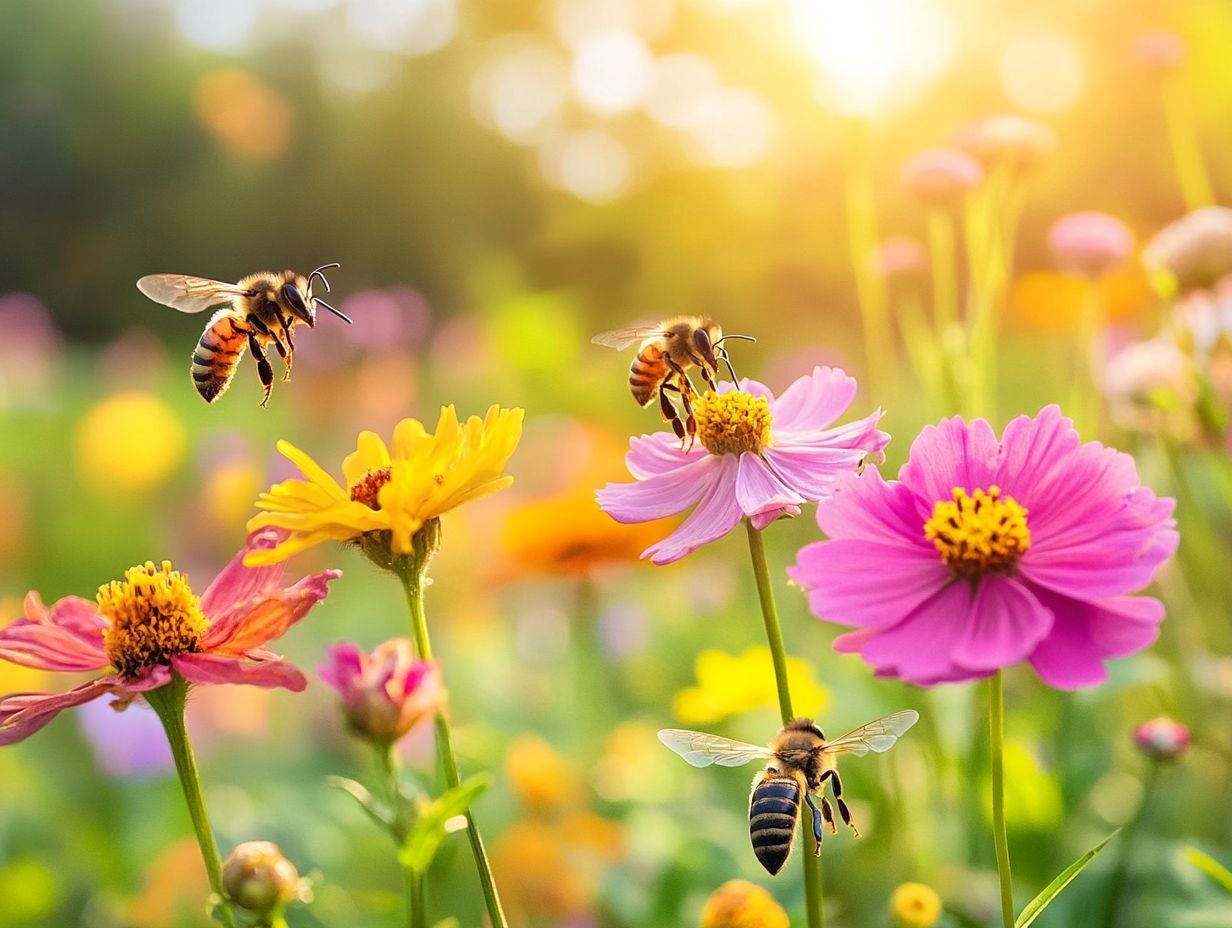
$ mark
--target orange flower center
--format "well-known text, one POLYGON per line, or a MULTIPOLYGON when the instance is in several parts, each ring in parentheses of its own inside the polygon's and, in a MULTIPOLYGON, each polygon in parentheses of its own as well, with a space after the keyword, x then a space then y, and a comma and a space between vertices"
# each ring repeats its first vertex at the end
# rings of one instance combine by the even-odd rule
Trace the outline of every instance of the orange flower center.
POLYGON ((152 561, 126 570, 123 580, 112 581, 100 587, 97 594, 98 613, 111 621, 104 633, 104 649, 112 665, 125 677, 136 677, 144 667, 169 664, 172 656, 197 651, 208 623, 201 611, 198 599, 191 589, 185 576, 172 568, 170 561, 163 561, 157 569, 152 561))
POLYGON ((369 472, 350 488, 350 497, 352 501, 360 502, 374 510, 380 510, 378 499, 380 489, 391 480, 391 467, 383 467, 369 472))
POLYGON ((1002 495, 1001 487, 993 485, 987 491, 977 488, 971 496, 961 487, 952 488, 952 500, 940 501, 935 504, 933 516, 924 524, 925 536, 932 541, 946 563, 959 576, 975 577, 993 571, 1010 572, 1021 556, 1030 546, 1030 533, 1027 520, 1028 510, 1011 497, 1002 495))

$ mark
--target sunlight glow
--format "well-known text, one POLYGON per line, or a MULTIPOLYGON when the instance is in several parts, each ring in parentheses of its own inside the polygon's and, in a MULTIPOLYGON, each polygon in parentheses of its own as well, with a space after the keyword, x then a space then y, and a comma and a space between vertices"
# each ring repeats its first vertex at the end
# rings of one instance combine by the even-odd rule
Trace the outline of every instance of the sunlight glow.
POLYGON ((258 0, 178 0, 175 9, 176 23, 181 33, 196 45, 220 51, 232 51, 244 46, 248 41, 258 18, 258 0))
POLYGON ((573 79, 578 98, 598 113, 613 114, 628 110, 639 104, 649 90, 653 76, 654 62, 644 42, 636 34, 620 31, 610 31, 590 36, 578 46, 573 65, 573 79))
POLYGON ((633 174, 632 155, 623 143, 608 133, 598 130, 571 133, 553 144, 545 145, 541 152, 541 168, 545 177, 549 182, 581 199, 596 203, 605 203, 617 199, 631 185, 633 174))
POLYGON ((456 32, 458 24, 458 0, 351 0, 346 11, 347 27, 357 40, 372 47, 413 55, 421 55, 435 51, 447 44, 456 32))
POLYGON ((1013 41, 1001 57, 999 70, 1002 87, 1016 106, 1027 112, 1040 113, 1058 113, 1072 108, 1080 97, 1085 85, 1084 65, 1079 47, 1073 39, 1061 33, 1041 33, 1013 41))

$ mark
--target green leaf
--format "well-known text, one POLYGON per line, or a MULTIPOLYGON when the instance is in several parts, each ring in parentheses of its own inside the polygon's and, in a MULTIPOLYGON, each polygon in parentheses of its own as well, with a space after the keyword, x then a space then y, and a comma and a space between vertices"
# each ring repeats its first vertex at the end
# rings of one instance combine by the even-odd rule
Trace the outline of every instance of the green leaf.
POLYGON ((434 928, 460 928, 460 923, 456 918, 451 916, 435 924, 434 928))
POLYGON ((1063 871, 1038 895, 1023 909, 1015 922, 1015 928, 1027 928, 1062 891, 1102 850, 1120 832, 1119 828, 1098 844, 1089 850, 1063 871))
POLYGON ((450 790, 427 805, 420 814, 411 829, 399 854, 400 865, 420 875, 426 872, 446 834, 446 824, 449 819, 465 813, 475 799, 490 786, 492 779, 489 774, 482 773, 471 777, 457 787, 450 790))
POLYGON ((1204 873, 1216 882, 1228 893, 1232 895, 1232 872, 1207 854, 1195 848, 1187 848, 1183 853, 1183 857, 1192 865, 1204 873))
POLYGON ((327 776, 326 781, 327 785, 343 792, 355 799, 367 815, 380 827, 386 831, 391 831, 395 824, 393 815, 386 805, 376 800, 364 786, 356 781, 347 778, 335 776, 327 776))

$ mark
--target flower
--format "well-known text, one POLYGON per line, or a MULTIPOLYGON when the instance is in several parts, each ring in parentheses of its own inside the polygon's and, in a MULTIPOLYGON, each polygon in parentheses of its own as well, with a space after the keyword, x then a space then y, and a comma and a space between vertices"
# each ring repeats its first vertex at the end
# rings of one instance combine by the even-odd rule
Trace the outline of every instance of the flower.
POLYGON ((223 886, 229 899, 243 909, 261 914, 279 911, 290 902, 302 898, 306 890, 294 865, 284 857, 277 844, 267 841, 247 841, 237 846, 222 863, 223 886))
POLYGON ((1165 717, 1159 717, 1138 725, 1133 734, 1135 744, 1146 756, 1156 761, 1169 761, 1177 759, 1187 752, 1190 746, 1190 733, 1188 727, 1165 717))
POLYGON ((1078 277, 1101 278, 1124 264, 1133 253, 1135 236, 1126 225, 1111 215, 1099 212, 1077 212, 1066 215, 1053 224, 1047 235, 1047 244, 1061 270, 1078 277))
POLYGON ((702 910, 700 920, 701 928, 788 928, 789 920, 784 910, 764 888, 745 880, 735 879, 723 884, 708 898, 702 910))
POLYGON ((1143 248, 1142 261, 1152 275, 1156 287, 1166 296, 1188 293, 1193 290, 1210 288, 1232 271, 1232 208, 1209 206, 1192 211, 1161 230, 1143 248))
MULTIPOLYGON (((778 695, 772 658, 769 649, 763 646, 753 646, 738 656, 714 649, 703 650, 695 659, 695 674, 699 685, 684 689, 675 696, 674 714, 683 722, 689 724, 708 724, 761 708, 778 708, 778 695)), ((793 701, 803 715, 814 717, 821 715, 829 701, 829 692, 817 682, 811 665, 802 659, 788 656, 785 662, 789 688, 793 695, 793 701)))
POLYGON ((935 890, 925 884, 916 882, 906 882, 897 887, 890 899, 890 914, 898 928, 934 928, 942 912, 941 900, 935 890))
POLYGON ((109 496, 141 493, 157 487, 180 466, 187 444, 185 429, 173 412, 162 400, 152 394, 132 391, 115 394, 102 400, 90 409, 77 427, 75 439, 75 456, 82 479, 98 492, 109 496))
POLYGON ((930 258, 927 249, 916 240, 906 236, 893 236, 881 242, 868 257, 868 268, 877 275, 889 279, 904 278, 908 279, 926 277, 929 268, 930 258))
POLYGON ((575 806, 583 790, 579 776, 568 766, 548 742, 533 734, 523 734, 514 740, 507 749, 504 764, 505 772, 513 790, 527 809, 540 812, 575 806))
POLYGON ((399 739, 419 723, 436 715, 445 699, 442 676, 436 663, 416 659, 412 642, 406 638, 396 638, 378 645, 369 656, 356 645, 348 643, 338 644, 329 649, 327 662, 317 669, 321 679, 341 694, 343 712, 351 728, 359 735, 381 743, 391 743, 399 739))
POLYGON ((1024 172, 1032 168, 1051 154, 1056 144, 1055 133, 1045 125, 1018 115, 1002 115, 988 118, 967 128, 960 137, 960 146, 979 160, 989 170, 1003 165, 1014 172, 1024 172))
POLYGON ((881 410, 841 427, 827 428, 847 409, 856 394, 856 381, 837 368, 818 367, 792 384, 778 399, 762 384, 745 379, 738 386, 721 382, 718 393, 707 392, 695 402, 697 442, 685 449, 671 433, 661 432, 632 439, 625 463, 636 482, 609 484, 595 494, 601 507, 620 523, 639 523, 675 514, 697 504, 692 513, 672 534, 642 552, 656 564, 669 564, 727 533, 745 516, 759 531, 780 516, 799 514, 802 503, 827 498, 839 474, 855 471, 867 455, 884 448, 890 437, 876 428, 881 410))
POLYGON ((302 691, 308 682, 299 670, 262 646, 283 634, 328 595, 327 583, 341 574, 331 569, 304 578, 282 589, 283 567, 252 569, 243 565, 246 554, 272 549, 286 537, 280 531, 264 530, 250 535, 246 544, 198 600, 185 577, 164 560, 159 567, 150 562, 126 570, 124 579, 100 586, 95 603, 71 595, 46 608, 37 592, 27 594, 24 616, 0 631, 0 658, 25 666, 64 672, 108 670, 102 675, 63 694, 19 693, 0 698, 0 745, 20 742, 49 723, 60 711, 112 693, 121 707, 140 694, 168 685, 176 674, 192 684, 237 683, 302 691))
POLYGON ((948 148, 938 148, 919 152, 904 161, 899 172, 903 188, 927 206, 937 208, 945 208, 959 204, 966 192, 978 186, 984 180, 984 171, 979 161, 965 152, 948 148))
POLYGON ((819 618, 859 628, 836 639, 835 650, 858 653, 883 676, 896 677, 921 686, 978 679, 1026 658, 1046 683, 1065 690, 1094 685, 1106 679, 1105 659, 1132 654, 1152 644, 1165 611, 1157 599, 1129 595, 1146 587, 1179 544, 1171 501, 1141 486, 1133 458, 1094 442, 1084 444, 1057 406, 1048 406, 1035 417, 1019 416, 1007 426, 999 443, 986 420, 949 419, 921 431, 897 480, 887 482, 874 469, 840 482, 831 500, 818 508, 817 521, 830 540, 804 546, 789 574, 809 591, 810 608, 819 618))
POLYGON ((435 432, 429 435, 420 421, 406 417, 395 426, 391 450, 375 432, 360 432, 355 451, 342 461, 345 488, 306 454, 286 441, 279 441, 277 449, 300 469, 306 479, 288 479, 261 494, 256 505, 263 511, 248 521, 250 531, 272 525, 290 533, 277 547, 252 551, 247 562, 251 566, 275 563, 325 541, 357 541, 365 537, 376 538, 393 555, 411 554, 413 536, 428 522, 469 501, 504 488, 513 482, 502 470, 520 440, 523 411, 493 405, 483 420, 473 416, 462 426, 452 405, 442 408, 435 432))
POLYGON ((1130 343, 1109 358, 1104 366, 1102 388, 1108 403, 1112 420, 1121 427, 1146 433, 1166 434, 1177 439, 1191 438, 1195 427, 1191 411, 1199 397, 1199 381, 1193 361, 1170 336, 1159 335, 1149 340, 1130 343))

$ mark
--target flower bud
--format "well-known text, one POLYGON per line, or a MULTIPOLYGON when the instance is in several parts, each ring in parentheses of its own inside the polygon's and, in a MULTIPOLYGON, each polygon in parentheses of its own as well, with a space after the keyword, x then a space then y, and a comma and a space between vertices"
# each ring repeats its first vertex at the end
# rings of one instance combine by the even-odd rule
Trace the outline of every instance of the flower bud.
POLYGON ((901 166, 900 176, 903 186, 908 192, 928 206, 942 208, 959 204, 965 194, 983 181, 984 171, 979 161, 962 151, 948 148, 938 148, 920 152, 908 158, 901 166))
POLYGON ((929 253, 917 240, 904 236, 895 236, 886 239, 872 251, 868 258, 869 269, 875 274, 886 279, 909 279, 923 277, 927 274, 929 265, 929 253))
POLYGON ((1188 727, 1165 717, 1159 717, 1139 725, 1134 732, 1134 740, 1137 747, 1149 758, 1156 761, 1167 761, 1176 760, 1187 752, 1190 746, 1190 733, 1188 727))
POLYGON ((943 912, 940 898, 936 892, 926 884, 915 882, 910 882, 899 885, 890 898, 890 913, 894 924, 900 928, 934 928, 943 912))
POLYGON ((744 880, 736 879, 725 883, 710 896, 702 910, 700 923, 702 928, 788 928, 789 920, 784 910, 764 888, 744 880))
POLYGON ((987 170, 1002 164, 1016 171, 1025 171, 1035 166, 1053 152, 1056 143, 1055 134, 1050 128, 1033 120, 1014 115, 990 117, 970 127, 963 133, 960 141, 961 147, 983 163, 987 170))
POLYGON ((1143 250, 1142 257, 1144 263, 1151 272, 1156 285, 1167 297, 1199 289, 1207 289, 1232 272, 1232 208, 1210 206, 1197 209, 1168 225, 1153 237, 1143 250))
POLYGON ((1053 224, 1047 235, 1047 244, 1060 270, 1073 276, 1092 278, 1103 277, 1124 264, 1133 253, 1135 237, 1128 227, 1113 216, 1100 212, 1077 212, 1066 215, 1053 224))
POLYGON ((238 845, 222 864, 223 887, 228 899, 239 907, 262 915, 281 910, 286 904, 301 897, 303 892, 301 880, 295 866, 284 857, 276 844, 266 841, 250 841, 238 845))
POLYGON ((369 655, 350 642, 336 645, 329 650, 328 659, 318 670, 321 679, 341 693, 343 711, 350 726, 358 735, 380 743, 393 743, 418 723, 435 715, 440 709, 445 697, 441 675, 436 663, 416 660, 410 639, 399 638, 384 642, 369 655))

